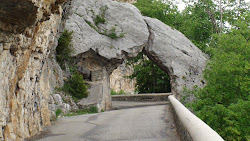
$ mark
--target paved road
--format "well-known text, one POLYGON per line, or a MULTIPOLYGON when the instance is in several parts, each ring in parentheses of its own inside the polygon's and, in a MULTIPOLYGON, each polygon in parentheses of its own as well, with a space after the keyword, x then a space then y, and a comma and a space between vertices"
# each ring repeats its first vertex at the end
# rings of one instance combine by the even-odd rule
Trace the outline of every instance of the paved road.
POLYGON ((179 139, 174 126, 171 113, 169 113, 169 105, 157 105, 155 106, 149 106, 132 108, 110 111, 96 114, 84 115, 72 117, 68 117, 60 118, 55 125, 50 127, 50 132, 43 138, 39 141, 115 141, 119 140, 126 141, 179 141, 179 139))

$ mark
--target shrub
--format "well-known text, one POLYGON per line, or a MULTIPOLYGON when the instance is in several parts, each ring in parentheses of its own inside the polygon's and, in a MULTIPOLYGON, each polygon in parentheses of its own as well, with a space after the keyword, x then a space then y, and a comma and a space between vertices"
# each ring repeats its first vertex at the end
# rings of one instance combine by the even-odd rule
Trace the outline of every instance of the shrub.
POLYGON ((98 113, 98 110, 96 106, 91 106, 90 108, 86 108, 75 111, 77 112, 69 113, 63 116, 73 116, 86 114, 97 113, 98 113))
POLYGON ((98 112, 98 108, 95 106, 91 106, 88 111, 90 113, 97 113, 98 112))
POLYGON ((84 79, 83 80, 83 76, 77 72, 73 72, 73 74, 65 83, 62 89, 64 91, 68 93, 74 98, 80 99, 85 98, 88 96, 88 87, 84 79))
POLYGON ((95 19, 94 20, 95 24, 98 25, 100 23, 104 24, 106 20, 105 19, 104 17, 97 15, 95 19))
POLYGON ((55 113, 56 113, 56 117, 59 117, 57 116, 61 115, 62 111, 61 109, 57 109, 55 113))
POLYGON ((74 50, 70 47, 72 46, 71 44, 73 31, 64 30, 64 31, 60 37, 58 41, 58 45, 56 49, 56 59, 59 64, 61 67, 61 68, 65 70, 65 63, 70 63, 71 59, 71 54, 73 51, 74 50))
POLYGON ((117 95, 128 94, 123 91, 125 90, 121 90, 118 92, 114 91, 116 90, 111 89, 111 95, 117 95))

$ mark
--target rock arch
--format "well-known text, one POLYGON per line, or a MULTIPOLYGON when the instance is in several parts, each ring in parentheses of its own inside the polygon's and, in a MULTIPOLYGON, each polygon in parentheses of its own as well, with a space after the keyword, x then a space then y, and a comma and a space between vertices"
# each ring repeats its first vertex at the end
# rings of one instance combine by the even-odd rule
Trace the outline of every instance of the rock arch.
POLYGON ((127 3, 121 3, 109 0, 74 0, 71 4, 71 9, 65 22, 65 28, 69 30, 74 31, 72 44, 75 50, 76 61, 82 73, 88 72, 93 77, 92 80, 96 80, 92 85, 91 96, 87 99, 82 100, 82 105, 94 103, 96 102, 100 109, 108 109, 112 106, 110 105, 109 74, 126 58, 136 56, 141 50, 145 54, 164 71, 169 74, 171 80, 172 92, 175 95, 179 98, 182 95, 183 87, 191 88, 196 85, 202 86, 202 72, 206 64, 206 55, 201 52, 196 46, 181 33, 158 20, 142 16, 138 9, 132 5, 127 3), (92 68, 85 64, 91 64, 92 68), (93 99, 98 99, 97 102, 93 99))

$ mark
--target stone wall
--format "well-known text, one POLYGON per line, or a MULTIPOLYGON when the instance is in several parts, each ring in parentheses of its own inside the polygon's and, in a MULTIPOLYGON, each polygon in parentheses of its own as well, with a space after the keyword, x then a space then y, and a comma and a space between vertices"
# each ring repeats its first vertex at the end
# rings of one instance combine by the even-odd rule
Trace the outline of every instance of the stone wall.
POLYGON ((170 93, 155 93, 150 94, 144 94, 128 95, 113 95, 112 97, 112 101, 129 101, 144 102, 148 102, 163 101, 168 101, 168 96, 172 94, 170 93))
POLYGON ((48 101, 49 95, 53 92, 53 88, 57 86, 61 86, 63 83, 62 73, 51 52, 55 50, 57 38, 56 39, 62 15, 62 7, 61 9, 62 0, 48 0, 44 1, 40 0, 9 0, 0 2, 0 31, 1 29, 0 36, 0 140, 22 140, 27 137, 33 136, 38 132, 43 130, 43 126, 50 125, 50 113, 48 107, 48 101))
POLYGON ((78 104, 81 108, 92 106, 97 106, 99 112, 103 110, 109 110, 111 109, 110 86, 110 79, 108 70, 107 65, 107 60, 101 57, 93 51, 91 50, 84 53, 80 54, 75 57, 76 66, 78 67, 78 71, 84 76, 86 80, 89 80, 87 82, 90 87, 89 91, 89 95, 87 98, 83 98, 78 104))

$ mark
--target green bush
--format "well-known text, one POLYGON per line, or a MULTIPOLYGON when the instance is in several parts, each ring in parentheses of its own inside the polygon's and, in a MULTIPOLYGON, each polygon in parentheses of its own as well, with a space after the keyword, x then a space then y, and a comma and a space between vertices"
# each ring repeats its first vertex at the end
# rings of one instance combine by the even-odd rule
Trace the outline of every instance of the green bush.
POLYGON ((98 25, 100 23, 104 24, 106 20, 105 19, 104 17, 97 15, 95 19, 94 20, 95 24, 98 25))
POLYGON ((90 113, 97 113, 98 112, 98 108, 95 106, 91 106, 88 111, 90 113))
POLYGON ((124 33, 122 33, 119 35, 117 35, 116 30, 116 29, 117 28, 113 27, 108 31, 110 32, 106 35, 112 39, 116 39, 119 38, 124 37, 124 33))
POLYGON ((98 110, 96 106, 92 106, 89 108, 82 109, 75 111, 77 112, 69 113, 63 116, 73 116, 86 114, 97 113, 98 113, 98 110))
POLYGON ((71 54, 73 51, 72 47, 71 49, 72 43, 71 45, 73 31, 64 30, 64 31, 60 37, 58 41, 58 45, 56 49, 56 59, 59 64, 61 67, 61 68, 65 70, 65 63, 70 63, 71 59, 71 54))
POLYGON ((61 109, 57 109, 55 113, 56 113, 56 117, 59 117, 57 116, 61 115, 62 111, 61 109))
POLYGON ((83 76, 77 72, 73 72, 73 74, 65 83, 62 89, 64 91, 68 93, 74 98, 80 99, 85 98, 88 96, 88 87, 84 79, 83 80, 83 76))
POLYGON ((116 90, 111 89, 111 95, 117 95, 128 94, 126 93, 125 92, 124 90, 120 90, 119 92, 114 91, 116 90))

